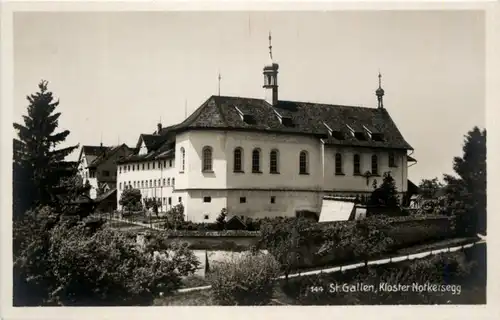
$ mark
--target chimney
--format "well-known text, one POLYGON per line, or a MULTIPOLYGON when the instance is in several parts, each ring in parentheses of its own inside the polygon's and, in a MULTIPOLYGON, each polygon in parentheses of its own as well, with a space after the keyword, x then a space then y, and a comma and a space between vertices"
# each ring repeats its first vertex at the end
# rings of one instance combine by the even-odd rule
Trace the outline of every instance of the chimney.
POLYGON ((162 125, 163 124, 159 123, 157 125, 157 134, 160 134, 160 132, 162 129, 162 125))

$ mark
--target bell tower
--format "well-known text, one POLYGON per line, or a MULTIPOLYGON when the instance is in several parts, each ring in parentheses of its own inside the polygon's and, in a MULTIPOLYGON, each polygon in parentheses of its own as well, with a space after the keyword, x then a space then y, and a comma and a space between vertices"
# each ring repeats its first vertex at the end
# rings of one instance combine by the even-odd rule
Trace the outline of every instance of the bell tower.
POLYGON ((272 52, 272 40, 271 33, 269 33, 269 54, 270 60, 264 68, 263 71, 264 79, 264 83, 263 87, 265 91, 265 100, 274 107, 278 104, 278 77, 277 79, 278 73, 279 65, 273 61, 272 52))

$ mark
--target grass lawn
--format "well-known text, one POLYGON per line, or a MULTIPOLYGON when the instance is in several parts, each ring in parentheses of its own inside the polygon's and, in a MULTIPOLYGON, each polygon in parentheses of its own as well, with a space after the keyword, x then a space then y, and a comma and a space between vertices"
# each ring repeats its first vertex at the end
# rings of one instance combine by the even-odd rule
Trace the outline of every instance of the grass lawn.
POLYGON ((177 293, 173 295, 165 297, 159 297, 153 302, 153 306, 209 306, 216 305, 213 301, 211 295, 211 290, 204 290, 200 291, 195 291, 184 293, 177 293))

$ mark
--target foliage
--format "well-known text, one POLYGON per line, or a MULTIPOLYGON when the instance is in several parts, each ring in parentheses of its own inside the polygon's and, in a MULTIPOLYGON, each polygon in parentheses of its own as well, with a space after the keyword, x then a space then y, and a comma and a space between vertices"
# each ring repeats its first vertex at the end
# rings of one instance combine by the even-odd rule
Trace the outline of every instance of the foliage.
POLYGON ((446 195, 446 203, 448 210, 448 214, 453 215, 455 218, 457 232, 466 235, 473 235, 478 232, 486 233, 486 130, 481 130, 475 126, 465 137, 465 141, 463 147, 463 157, 454 157, 453 168, 458 177, 450 175, 444 175, 444 179, 446 183, 445 191, 446 195))
POLYGON ((18 135, 23 152, 14 152, 14 161, 13 171, 14 178, 13 193, 15 217, 23 214, 22 210, 40 205, 56 205, 60 203, 58 195, 66 193, 68 185, 60 183, 62 179, 74 176, 77 172, 77 164, 63 160, 76 149, 78 145, 57 149, 55 148, 67 139, 71 131, 67 130, 56 133, 59 123, 60 112, 54 112, 60 101, 54 101, 53 94, 47 88, 48 82, 43 80, 38 84, 39 92, 26 96, 29 103, 27 110, 27 115, 23 116, 25 125, 14 123, 13 125, 18 135))
POLYGON ((398 304, 447 303, 451 291, 447 297, 441 292, 409 290, 405 292, 401 290, 394 291, 386 290, 369 291, 357 290, 345 294, 340 290, 333 292, 329 290, 332 284, 339 284, 348 287, 358 284, 371 285, 378 289, 381 283, 392 285, 410 285, 410 289, 413 284, 423 285, 428 284, 451 284, 456 285, 461 284, 463 291, 465 285, 473 283, 477 286, 477 281, 471 279, 478 273, 482 273, 474 260, 469 259, 465 253, 458 252, 435 255, 421 259, 411 260, 394 264, 369 266, 364 269, 357 269, 343 273, 324 274, 294 278, 284 288, 288 297, 299 300, 299 304, 329 305, 372 304, 398 304), (322 292, 311 292, 311 287, 316 288, 321 287, 326 289, 322 292))
POLYGON ((370 258, 388 252, 395 241, 389 236, 390 222, 386 218, 377 216, 342 224, 338 223, 325 228, 322 233, 323 243, 318 253, 323 256, 341 252, 345 256, 341 257, 348 260, 366 261, 370 258))
POLYGON ((174 230, 177 230, 177 227, 185 222, 184 210, 184 206, 182 204, 178 204, 170 209, 167 213, 168 224, 169 222, 170 226, 173 226, 174 230))
POLYGON ((128 188, 124 190, 123 189, 119 203, 121 205, 127 210, 130 211, 137 209, 141 207, 141 201, 142 195, 140 191, 141 190, 128 188))
POLYGON ((430 179, 422 179, 418 187, 419 187, 420 194, 425 198, 428 199, 433 199, 437 198, 439 191, 443 188, 443 184, 439 181, 437 177, 436 178, 430 179))
POLYGON ((248 252, 240 257, 233 257, 231 261, 221 263, 215 266, 210 280, 212 287, 213 297, 215 301, 222 305, 264 305, 268 304, 272 296, 273 290, 273 279, 279 275, 279 265, 272 256, 258 253, 252 253, 248 252))
POLYGON ((224 226, 226 221, 225 220, 227 215, 227 211, 226 208, 223 208, 220 213, 218 217, 216 219, 216 223, 219 224, 221 230, 224 226))
POLYGON ((373 206, 383 206, 387 208, 395 208, 399 206, 399 200, 397 190, 394 179, 388 171, 384 175, 382 184, 376 189, 372 193, 370 199, 369 204, 373 206))
MULTIPOLYGON (((91 220, 66 220, 55 223, 46 218, 42 219, 40 212, 28 226, 41 225, 26 237, 26 232, 19 231, 14 238, 17 246, 14 267, 14 305, 66 305, 70 306, 99 305, 147 305, 152 303, 154 297, 161 293, 168 294, 179 287, 181 283, 181 277, 192 273, 197 266, 195 257, 186 247, 172 246, 163 259, 154 259, 151 252, 139 250, 133 239, 128 238, 120 232, 105 228, 101 228, 98 222, 91 220)), ((47 217, 53 216, 47 209, 47 217)))
POLYGON ((292 218, 290 219, 277 219, 269 223, 267 223, 261 227, 261 237, 259 246, 265 246, 270 253, 274 256, 276 260, 280 263, 281 269, 287 279, 289 274, 299 266, 301 257, 301 249, 310 237, 309 233, 314 232, 311 227, 313 224, 310 219, 298 218, 292 218))

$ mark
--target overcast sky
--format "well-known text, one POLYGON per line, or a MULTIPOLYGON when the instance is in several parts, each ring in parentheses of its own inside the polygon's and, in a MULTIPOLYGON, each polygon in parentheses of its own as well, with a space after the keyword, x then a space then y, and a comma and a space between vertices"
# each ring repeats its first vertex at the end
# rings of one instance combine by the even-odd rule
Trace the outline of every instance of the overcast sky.
POLYGON ((40 78, 49 80, 49 88, 60 100, 60 128, 72 130, 67 142, 98 145, 102 138, 104 145, 124 143, 135 146, 140 132, 152 133, 161 117, 164 126, 184 120, 186 99, 189 114, 211 95, 217 93, 217 73, 221 72, 221 95, 264 98, 262 68, 268 60, 268 31, 273 31, 273 56, 280 65, 279 79, 281 99, 376 107, 377 74, 380 68, 385 91, 384 104, 405 138, 414 148, 418 163, 409 169, 409 178, 415 182, 452 172, 452 158, 462 154, 463 135, 474 126, 485 127, 485 51, 484 14, 478 11, 404 11, 338 12, 265 12, 242 13, 235 12, 67 13, 16 13, 14 17, 15 101, 14 119, 19 122, 27 107, 26 95, 35 91, 40 78))

